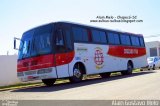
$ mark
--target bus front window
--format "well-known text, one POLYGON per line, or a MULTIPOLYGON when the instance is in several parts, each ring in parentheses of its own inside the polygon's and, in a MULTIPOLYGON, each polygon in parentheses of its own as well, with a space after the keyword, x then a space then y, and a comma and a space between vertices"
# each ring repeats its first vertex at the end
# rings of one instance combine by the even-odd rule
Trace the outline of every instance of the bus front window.
POLYGON ((24 54, 25 56, 28 52, 29 48, 29 43, 30 42, 26 41, 25 40, 24 45, 22 49, 23 56, 24 54))
POLYGON ((53 24, 49 24, 47 25, 38 27, 26 32, 26 33, 23 34, 22 41, 24 41, 20 44, 19 55, 18 59, 30 58, 31 57, 42 55, 46 55, 51 53, 52 51, 52 39, 53 33, 52 35, 53 24))
POLYGON ((48 33, 44 34, 42 34, 38 36, 35 37, 33 44, 33 49, 32 53, 35 53, 35 55, 38 55, 50 53, 52 49, 51 48, 51 35, 48 33))
POLYGON ((24 41, 24 42, 20 44, 19 51, 18 58, 21 59, 25 58, 29 56, 30 42, 31 41, 26 41, 28 40, 24 41))
POLYGON ((53 33, 52 35, 53 24, 49 24, 49 25, 38 27, 40 28, 35 29, 35 30, 32 47, 31 54, 31 56, 41 55, 50 54, 52 51, 52 43, 51 45, 52 39, 52 37, 53 33))
POLYGON ((22 59, 25 58, 30 57, 30 55, 31 43, 33 36, 34 30, 30 30, 30 31, 25 32, 22 37, 19 48, 18 59, 22 59))

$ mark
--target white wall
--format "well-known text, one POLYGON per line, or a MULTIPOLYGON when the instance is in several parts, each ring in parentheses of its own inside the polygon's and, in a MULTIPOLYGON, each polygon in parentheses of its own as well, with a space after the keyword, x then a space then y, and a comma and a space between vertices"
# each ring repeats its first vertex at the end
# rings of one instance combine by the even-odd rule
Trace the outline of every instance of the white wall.
POLYGON ((17 55, 1 55, 0 58, 0 86, 4 86, 18 83, 20 82, 17 77, 17 71, 16 73, 17 67, 17 55))

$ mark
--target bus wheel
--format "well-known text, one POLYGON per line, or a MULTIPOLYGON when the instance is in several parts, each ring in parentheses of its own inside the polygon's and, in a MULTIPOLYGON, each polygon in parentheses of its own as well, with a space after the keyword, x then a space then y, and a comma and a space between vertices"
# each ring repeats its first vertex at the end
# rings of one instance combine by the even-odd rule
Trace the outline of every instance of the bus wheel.
POLYGON ((152 69, 155 70, 155 64, 154 64, 152 69))
POLYGON ((106 78, 110 77, 111 73, 109 72, 105 73, 100 73, 100 75, 102 78, 106 78))
POLYGON ((127 66, 127 70, 125 71, 120 72, 123 74, 121 75, 128 75, 132 74, 133 69, 133 65, 132 62, 128 62, 127 66))
POLYGON ((53 86, 54 82, 55 84, 56 79, 42 79, 42 81, 45 85, 49 86, 53 86))
POLYGON ((70 82, 74 83, 79 82, 82 80, 83 76, 83 74, 80 68, 81 67, 75 66, 73 70, 73 76, 69 78, 70 82))

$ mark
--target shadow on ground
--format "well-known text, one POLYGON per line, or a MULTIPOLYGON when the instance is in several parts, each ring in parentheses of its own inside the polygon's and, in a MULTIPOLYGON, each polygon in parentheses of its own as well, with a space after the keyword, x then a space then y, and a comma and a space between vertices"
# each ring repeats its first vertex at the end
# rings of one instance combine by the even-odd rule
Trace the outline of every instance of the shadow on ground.
POLYGON ((156 73, 153 71, 144 71, 142 72, 134 73, 131 75, 124 75, 124 76, 122 75, 114 76, 107 78, 100 78, 88 79, 81 81, 83 82, 78 83, 74 83, 66 82, 68 83, 55 84, 54 86, 50 87, 44 86, 40 86, 28 88, 24 88, 11 91, 12 92, 51 92, 65 90, 67 89, 79 87, 93 84, 105 82, 117 80, 124 79, 126 78, 138 76, 147 74, 156 73))

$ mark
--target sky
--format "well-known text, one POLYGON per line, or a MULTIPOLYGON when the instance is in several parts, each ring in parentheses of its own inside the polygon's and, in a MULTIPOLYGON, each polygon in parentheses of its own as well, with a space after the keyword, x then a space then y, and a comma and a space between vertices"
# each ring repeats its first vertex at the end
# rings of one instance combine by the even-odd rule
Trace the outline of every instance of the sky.
POLYGON ((160 41, 160 23, 159 19, 160 15, 160 0, 1 0, 0 3, 0 55, 6 55, 8 51, 10 55, 17 53, 17 51, 13 49, 13 38, 16 37, 21 38, 22 34, 26 31, 34 27, 48 23, 52 22, 61 21, 69 21, 94 26, 116 30, 124 31, 134 33, 143 34, 144 38, 145 38, 145 42, 154 41, 160 41), (90 20, 95 20, 97 16, 111 16, 115 17, 120 16, 136 16, 137 20, 141 20, 144 22, 135 22, 131 23, 119 22, 118 23, 114 22, 90 22, 90 20), (152 35, 156 35, 156 37, 147 37, 152 35))

